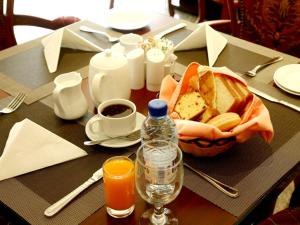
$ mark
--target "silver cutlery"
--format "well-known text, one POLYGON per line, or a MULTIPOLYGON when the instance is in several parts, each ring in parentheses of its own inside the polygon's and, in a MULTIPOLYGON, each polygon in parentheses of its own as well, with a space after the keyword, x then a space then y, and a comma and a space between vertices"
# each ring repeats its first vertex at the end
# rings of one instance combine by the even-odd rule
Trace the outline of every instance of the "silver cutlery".
POLYGON ((255 94, 272 102, 278 103, 293 109, 299 112, 300 112, 300 107, 297 106, 287 102, 283 100, 278 99, 267 94, 252 87, 248 86, 248 88, 251 92, 255 94))
POLYGON ((211 177, 203 172, 200 171, 195 169, 189 165, 185 163, 184 162, 184 166, 185 166, 203 178, 219 190, 230 197, 235 198, 237 198, 239 195, 239 191, 236 189, 217 180, 211 177))
POLYGON ((159 39, 168 34, 175 31, 183 28, 186 27, 186 23, 180 23, 163 31, 153 36, 156 38, 159 39))
MULTIPOLYGON (((92 177, 91 177, 85 182, 67 195, 49 207, 44 211, 44 215, 48 217, 54 216, 57 213, 69 203, 78 195, 87 188, 97 181, 103 178, 103 170, 101 167, 100 169, 93 173, 92 177)), ((131 152, 124 154, 127 157, 129 157, 135 154, 135 152, 131 152)))
POLYGON ((67 195, 49 207, 44 211, 44 215, 50 217, 54 215, 58 212, 71 201, 79 194, 84 190, 94 183, 99 180, 103 177, 103 170, 101 167, 100 169, 93 173, 92 177, 90 178, 85 182, 67 195))
POLYGON ((283 58, 279 56, 277 57, 275 57, 262 64, 256 66, 252 69, 244 73, 246 75, 251 77, 255 77, 257 73, 267 66, 280 61, 284 59, 283 58))
POLYGON ((92 33, 99 34, 105 36, 109 41, 110 42, 114 42, 119 41, 119 38, 117 37, 113 37, 111 36, 107 33, 103 31, 98 30, 85 26, 80 26, 80 31, 82 31, 92 33))
POLYGON ((133 132, 128 135, 122 136, 112 137, 99 140, 84 141, 84 145, 93 145, 100 144, 106 141, 111 140, 120 139, 130 141, 134 141, 140 138, 140 134, 141 130, 139 129, 133 132))
POLYGON ((6 114, 10 113, 14 111, 21 105, 25 98, 26 97, 24 93, 18 93, 18 95, 13 98, 7 106, 0 110, 0 113, 6 114))

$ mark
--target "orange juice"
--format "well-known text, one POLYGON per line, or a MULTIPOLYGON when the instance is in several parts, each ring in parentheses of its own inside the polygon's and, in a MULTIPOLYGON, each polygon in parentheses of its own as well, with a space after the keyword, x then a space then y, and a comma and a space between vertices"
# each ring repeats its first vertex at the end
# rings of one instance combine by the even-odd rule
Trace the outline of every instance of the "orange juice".
POLYGON ((135 195, 134 190, 135 190, 134 177, 134 163, 130 159, 125 157, 113 157, 109 159, 104 163, 103 167, 104 175, 103 180, 104 178, 104 190, 105 196, 106 206, 114 210, 126 210, 133 206, 134 206, 135 195))

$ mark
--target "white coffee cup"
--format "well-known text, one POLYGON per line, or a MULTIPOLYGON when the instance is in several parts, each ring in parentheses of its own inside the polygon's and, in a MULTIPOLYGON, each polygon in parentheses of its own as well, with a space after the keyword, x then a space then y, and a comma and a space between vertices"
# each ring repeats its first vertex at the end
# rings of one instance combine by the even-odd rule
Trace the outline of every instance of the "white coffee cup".
POLYGON ((134 103, 128 100, 124 99, 112 99, 102 102, 98 107, 98 112, 97 116, 92 118, 89 125, 88 129, 93 133, 97 135, 99 132, 103 132, 106 135, 110 137, 114 137, 126 135, 130 134, 134 130, 136 126, 136 107, 134 103))
POLYGON ((120 45, 124 47, 124 53, 125 55, 131 51, 139 47, 140 45, 143 41, 143 37, 140 35, 132 33, 128 33, 130 34, 125 34, 120 37, 120 45))

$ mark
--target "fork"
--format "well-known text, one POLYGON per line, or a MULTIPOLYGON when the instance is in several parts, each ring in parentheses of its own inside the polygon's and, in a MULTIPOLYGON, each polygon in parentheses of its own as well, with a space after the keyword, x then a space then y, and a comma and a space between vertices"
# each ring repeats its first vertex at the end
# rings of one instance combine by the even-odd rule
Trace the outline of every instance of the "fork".
POLYGON ((140 134, 141 130, 139 129, 127 135, 114 137, 107 138, 99 140, 85 141, 84 140, 84 145, 89 145, 87 146, 93 145, 100 144, 106 141, 110 140, 121 139, 129 141, 134 141, 140 138, 140 134))
POLYGON ((117 37, 113 37, 108 34, 108 33, 98 30, 85 26, 80 26, 80 31, 82 31, 86 32, 99 34, 104 36, 108 38, 109 42, 115 42, 119 40, 119 38, 117 37))
POLYGON ((7 106, 0 110, 0 113, 5 114, 11 113, 12 112, 16 110, 21 104, 24 100, 26 96, 25 95, 24 93, 18 93, 18 95, 14 97, 11 101, 7 106))
POLYGON ((258 72, 267 66, 280 61, 283 59, 282 57, 278 56, 279 57, 275 57, 262 64, 256 66, 252 69, 246 72, 245 71, 245 75, 252 77, 255 77, 258 72))

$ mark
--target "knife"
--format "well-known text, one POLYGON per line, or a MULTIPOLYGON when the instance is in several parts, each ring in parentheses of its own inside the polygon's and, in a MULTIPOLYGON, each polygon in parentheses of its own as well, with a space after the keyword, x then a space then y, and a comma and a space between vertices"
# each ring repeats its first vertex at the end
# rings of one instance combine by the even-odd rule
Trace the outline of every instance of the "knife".
POLYGON ((54 215, 58 212, 71 201, 79 194, 84 190, 94 183, 99 180, 103 177, 103 170, 101 167, 100 169, 93 173, 92 177, 91 177, 85 182, 67 195, 49 207, 44 211, 44 215, 48 217, 50 217, 54 215))
POLYGON ((184 28, 186 25, 186 23, 180 23, 163 31, 153 36, 156 38, 159 39, 168 34, 177 30, 184 28))
POLYGON ((300 107, 297 106, 287 102, 283 100, 281 100, 271 96, 270 95, 256 89, 252 87, 248 86, 248 89, 253 93, 263 98, 272 102, 278 103, 293 109, 299 112, 300 112, 300 107))
MULTIPOLYGON (((101 167, 100 169, 93 173, 92 177, 91 177, 85 182, 67 195, 49 207, 44 211, 44 215, 48 217, 50 217, 56 214, 79 194, 84 190, 94 183, 102 178, 103 178, 103 170, 101 167)), ((133 152, 129 152, 124 154, 124 156, 129 157, 135 154, 134 150, 133 152)))

